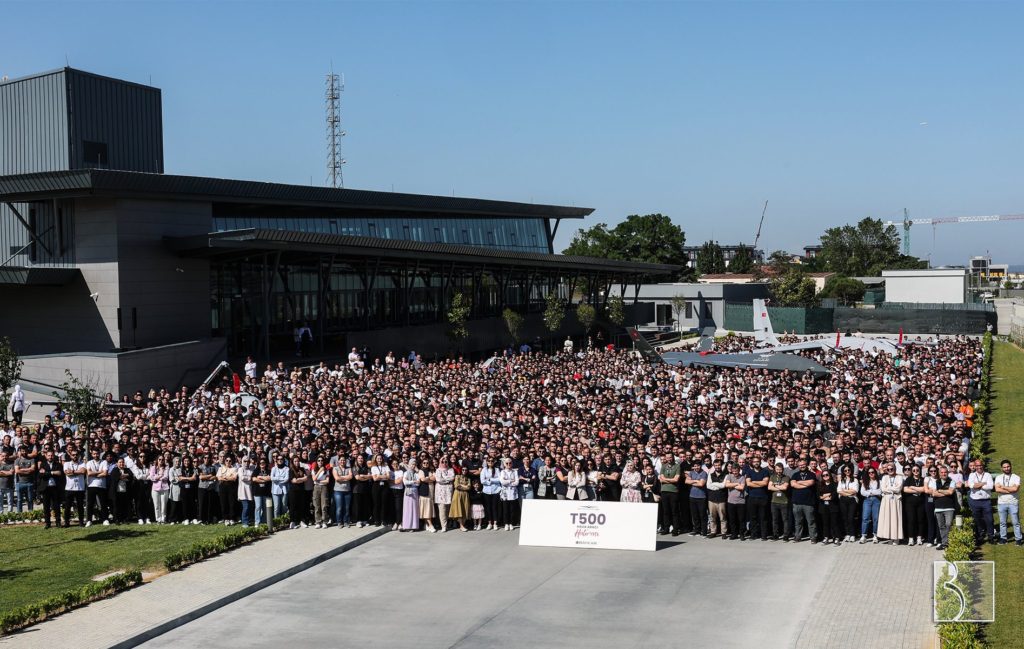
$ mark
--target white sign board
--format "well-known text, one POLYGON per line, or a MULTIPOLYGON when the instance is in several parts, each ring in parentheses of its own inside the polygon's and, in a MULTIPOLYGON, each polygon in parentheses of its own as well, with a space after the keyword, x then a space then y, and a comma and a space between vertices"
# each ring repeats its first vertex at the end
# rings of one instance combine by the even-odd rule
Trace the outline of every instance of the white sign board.
POLYGON ((655 551, 658 505, 651 503, 639 503, 527 499, 522 501, 522 512, 519 545, 655 551))

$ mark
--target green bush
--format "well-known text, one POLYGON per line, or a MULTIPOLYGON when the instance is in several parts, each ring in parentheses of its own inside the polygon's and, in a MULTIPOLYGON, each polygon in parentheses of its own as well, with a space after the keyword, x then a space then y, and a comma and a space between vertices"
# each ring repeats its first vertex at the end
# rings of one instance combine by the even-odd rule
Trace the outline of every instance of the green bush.
POLYGON ((37 603, 17 608, 0 616, 0 633, 6 634, 31 625, 69 610, 131 588, 142 583, 142 573, 137 570, 131 570, 109 577, 101 581, 88 584, 80 588, 47 598, 37 603))
POLYGON ((164 566, 171 571, 177 570, 189 565, 267 536, 268 532, 266 526, 246 528, 228 533, 207 541, 200 541, 187 548, 170 553, 164 558, 164 566))
POLYGON ((20 522, 41 522, 43 519, 43 510, 37 509, 32 511, 18 512, 8 512, 0 515, 0 524, 8 524, 20 522))

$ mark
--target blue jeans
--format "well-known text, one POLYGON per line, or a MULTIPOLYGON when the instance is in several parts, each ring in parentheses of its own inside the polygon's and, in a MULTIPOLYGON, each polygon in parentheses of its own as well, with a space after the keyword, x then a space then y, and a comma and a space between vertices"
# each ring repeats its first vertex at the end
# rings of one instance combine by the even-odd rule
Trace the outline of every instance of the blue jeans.
POLYGON ((14 488, 5 488, 0 491, 0 512, 2 512, 6 509, 7 511, 12 512, 15 510, 16 496, 14 488))
POLYGON ((867 536, 870 527, 871 533, 877 535, 880 509, 880 498, 876 496, 869 496, 864 501, 862 505, 862 512, 861 535, 863 537, 867 536))
POLYGON ((998 504, 997 508, 1000 520, 999 527, 999 534, 1001 539, 1007 540, 1007 522, 1012 520, 1012 526, 1015 540, 1020 541, 1022 537, 1019 519, 1018 504, 1006 503, 1004 504, 998 504))
POLYGON ((520 500, 530 499, 534 499, 534 493, 531 486, 522 484, 520 484, 518 488, 519 496, 520 500))
POLYGON ((241 510, 241 514, 240 518, 243 525, 252 525, 252 518, 253 500, 240 500, 241 510))
POLYGON ((333 491, 334 513, 334 520, 337 525, 348 524, 351 522, 350 518, 351 492, 333 491))
POLYGON ((27 503, 28 507, 28 511, 33 511, 34 507, 34 485, 31 483, 17 483, 16 487, 17 493, 17 508, 18 512, 22 512, 23 504, 27 503))
POLYGON ((267 497, 261 496, 254 496, 253 506, 255 514, 255 525, 259 525, 264 524, 267 497))
POLYGON ((273 514, 274 517, 279 517, 287 512, 287 492, 282 494, 273 494, 272 497, 274 513, 273 514))

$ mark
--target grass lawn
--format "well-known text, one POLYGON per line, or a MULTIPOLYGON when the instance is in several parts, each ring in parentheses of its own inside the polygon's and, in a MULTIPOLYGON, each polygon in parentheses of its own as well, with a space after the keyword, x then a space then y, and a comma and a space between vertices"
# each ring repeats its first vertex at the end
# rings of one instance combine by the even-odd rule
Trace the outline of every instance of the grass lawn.
MULTIPOLYGON (((1018 476, 1024 472, 1024 353, 1009 343, 995 342, 994 349, 993 380, 992 384, 993 396, 989 456, 992 460, 987 468, 995 477, 1002 472, 998 464, 1004 458, 1010 459, 1018 476)), ((993 647, 1021 646, 1020 604, 1024 599, 1024 548, 1011 544, 1001 546, 984 545, 982 559, 996 561, 996 621, 985 628, 986 642, 993 647)), ((1013 539, 1012 532, 1008 529, 1008 538, 1013 539)))
POLYGON ((201 526, 180 526, 136 525, 77 527, 45 530, 42 525, 18 525, 0 527, 0 585, 0 613, 85 585, 95 576, 120 569, 162 569, 164 556, 177 549, 224 534, 229 529, 219 525, 201 526))

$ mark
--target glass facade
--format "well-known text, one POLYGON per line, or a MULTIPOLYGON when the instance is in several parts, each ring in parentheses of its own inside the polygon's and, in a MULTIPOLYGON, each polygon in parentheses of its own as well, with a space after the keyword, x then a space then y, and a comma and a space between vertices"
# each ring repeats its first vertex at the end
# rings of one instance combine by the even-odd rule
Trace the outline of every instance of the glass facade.
POLYGON ((458 244, 546 254, 552 253, 548 242, 545 220, 540 218, 452 218, 368 217, 312 217, 215 215, 213 220, 214 232, 253 228, 272 230, 283 230, 369 237, 387 239, 407 240, 430 243, 458 244))

